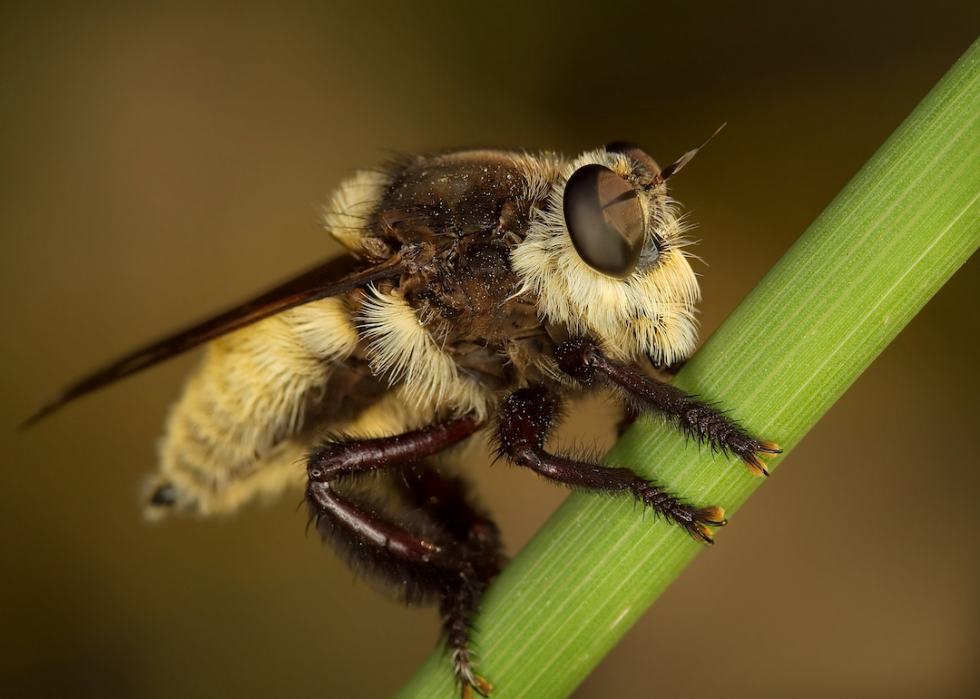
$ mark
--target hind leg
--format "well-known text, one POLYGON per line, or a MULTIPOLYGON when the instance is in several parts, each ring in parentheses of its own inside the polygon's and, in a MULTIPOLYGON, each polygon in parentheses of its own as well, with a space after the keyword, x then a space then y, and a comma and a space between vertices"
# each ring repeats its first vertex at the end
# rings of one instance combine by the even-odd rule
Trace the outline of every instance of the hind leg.
POLYGON ((423 459, 471 435, 479 426, 472 420, 463 418, 388 438, 339 441, 326 444, 311 455, 308 466, 309 480, 305 497, 322 538, 334 545, 351 566, 364 569, 394 586, 407 602, 439 601, 455 672, 465 698, 474 690, 486 696, 492 686, 473 671, 471 643, 472 620, 483 592, 504 564, 496 525, 467 501, 462 485, 456 480, 443 477, 423 459), (383 507, 344 487, 355 475, 379 469, 388 469, 393 473, 400 500, 408 505, 403 511, 390 507, 383 507))
POLYGON ((485 697, 493 689, 488 682, 474 673, 471 645, 472 621, 478 607, 479 601, 490 582, 498 575, 506 562, 497 527, 487 514, 477 509, 467 495, 467 489, 459 479, 448 479, 426 464, 414 464, 402 472, 407 495, 417 506, 422 507, 436 521, 442 522, 455 539, 462 544, 467 564, 466 573, 458 578, 455 585, 448 587, 441 601, 441 611, 447 646, 450 651, 457 680, 461 685, 464 698, 470 695, 470 686, 485 697))

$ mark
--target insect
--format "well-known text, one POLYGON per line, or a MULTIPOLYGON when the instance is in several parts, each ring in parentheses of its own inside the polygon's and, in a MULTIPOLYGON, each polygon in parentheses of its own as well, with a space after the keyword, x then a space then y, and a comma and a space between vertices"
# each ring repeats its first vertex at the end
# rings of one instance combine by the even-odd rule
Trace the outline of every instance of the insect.
POLYGON ((632 471, 544 449, 568 399, 601 386, 613 387, 632 417, 647 410, 661 414, 699 442, 736 455, 756 474, 766 474, 763 459, 779 451, 776 444, 752 436, 730 417, 654 377, 650 369, 674 366, 694 351, 699 288, 684 251, 683 224, 665 183, 699 150, 692 150, 664 169, 636 145, 618 142, 571 159, 552 153, 465 150, 401 158, 383 168, 356 173, 339 187, 323 212, 324 225, 347 252, 225 313, 139 349, 48 398, 27 422, 35 421, 76 398, 204 343, 208 352, 169 415, 157 473, 148 480, 144 505, 150 519, 177 513, 213 515, 231 512, 258 496, 303 486, 312 523, 350 565, 363 570, 408 602, 438 602, 453 668, 463 696, 490 694, 492 684, 477 674, 471 646, 472 622, 480 597, 505 563, 498 529, 443 463, 476 433, 486 430, 499 456, 562 486, 635 498, 704 543, 725 520, 721 507, 688 504, 632 471))

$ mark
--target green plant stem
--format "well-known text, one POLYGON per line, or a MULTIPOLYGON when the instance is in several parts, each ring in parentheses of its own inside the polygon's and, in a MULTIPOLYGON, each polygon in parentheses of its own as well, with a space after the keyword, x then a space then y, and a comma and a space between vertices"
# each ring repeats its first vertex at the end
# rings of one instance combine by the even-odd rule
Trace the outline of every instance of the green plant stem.
MULTIPOLYGON (((777 442, 787 454, 858 376, 980 244, 980 40, 973 45, 675 378, 678 386, 703 396, 722 399, 752 432, 777 442)), ((632 501, 572 494, 487 593, 478 622, 479 671, 496 685, 494 699, 517 697, 552 698, 568 696, 702 547, 678 529, 639 515, 632 501)), ((633 468, 697 503, 722 505, 730 517, 761 482, 737 461, 686 445, 683 436, 655 421, 641 421, 606 456, 605 463, 633 468)), ((439 647, 397 696, 403 698, 457 697, 445 651, 439 647)))

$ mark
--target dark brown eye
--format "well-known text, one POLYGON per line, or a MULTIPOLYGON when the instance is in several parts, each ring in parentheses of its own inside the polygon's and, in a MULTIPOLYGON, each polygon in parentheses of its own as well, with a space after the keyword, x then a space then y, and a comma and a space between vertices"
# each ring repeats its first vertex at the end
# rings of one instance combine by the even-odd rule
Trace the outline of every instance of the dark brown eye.
POLYGON ((643 247, 644 231, 643 212, 635 191, 629 183, 605 166, 594 164, 577 169, 569 178, 564 192, 563 209, 566 226, 576 251, 584 262, 597 271, 613 278, 624 279, 630 275, 638 262, 643 247))

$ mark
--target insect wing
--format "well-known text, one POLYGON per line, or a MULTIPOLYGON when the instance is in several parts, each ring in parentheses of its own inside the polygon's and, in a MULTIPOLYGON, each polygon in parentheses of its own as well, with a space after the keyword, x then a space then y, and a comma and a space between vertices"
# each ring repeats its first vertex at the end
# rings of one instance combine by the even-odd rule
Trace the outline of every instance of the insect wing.
POLYGON ((34 412, 21 426, 27 427, 73 400, 187 351, 209 341, 291 308, 320 299, 345 293, 375 277, 356 274, 364 265, 349 254, 327 261, 273 288, 246 302, 197 324, 139 348, 40 401, 34 412))

